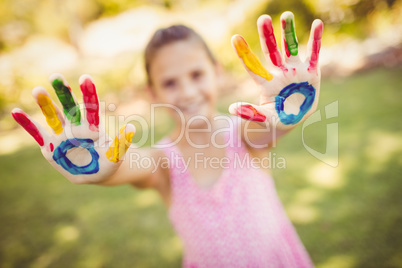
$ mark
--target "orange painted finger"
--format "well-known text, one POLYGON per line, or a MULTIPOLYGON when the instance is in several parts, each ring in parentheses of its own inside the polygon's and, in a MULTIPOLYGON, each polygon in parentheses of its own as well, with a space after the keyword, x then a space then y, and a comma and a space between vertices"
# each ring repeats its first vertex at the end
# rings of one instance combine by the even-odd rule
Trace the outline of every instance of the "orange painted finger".
POLYGON ((44 115, 49 126, 52 128, 56 135, 60 135, 63 131, 63 127, 64 121, 62 117, 61 118, 61 113, 55 105, 51 99, 48 93, 44 88, 38 87, 33 90, 33 95, 41 109, 44 115))
POLYGON ((239 35, 235 35, 232 39, 232 43, 238 55, 242 60, 245 65, 248 69, 248 70, 257 75, 269 81, 273 79, 273 77, 264 67, 256 56, 251 50, 246 42, 243 37, 239 35))

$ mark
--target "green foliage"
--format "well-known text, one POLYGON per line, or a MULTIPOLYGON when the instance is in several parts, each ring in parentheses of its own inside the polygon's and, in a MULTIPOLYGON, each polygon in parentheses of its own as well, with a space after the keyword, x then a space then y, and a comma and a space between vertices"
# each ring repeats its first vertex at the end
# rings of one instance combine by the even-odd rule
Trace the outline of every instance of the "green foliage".
POLYGON ((319 18, 324 22, 325 28, 323 39, 327 45, 337 42, 343 38, 349 36, 362 39, 366 38, 392 24, 397 24, 401 23, 401 19, 400 14, 402 6, 402 1, 398 0, 384 0, 328 1, 302 0, 289 0, 287 1, 267 1, 253 13, 248 15, 247 21, 243 24, 236 28, 235 33, 241 33, 250 45, 255 51, 259 51, 259 41, 255 22, 261 14, 268 14, 272 17, 274 25, 274 30, 276 34, 278 45, 280 45, 280 15, 287 10, 292 11, 295 15, 296 30, 299 43, 306 43, 310 33, 310 27, 314 19, 319 18))
MULTIPOLYGON (((177 0, 138 1, 126 0, 96 0, 80 1, 76 0, 68 1, 36 0, 5 0, 0 2, 0 25, 5 27, 6 31, 0 39, 0 50, 8 50, 23 43, 30 34, 38 33, 54 35, 69 40, 69 29, 71 22, 77 20, 84 25, 89 22, 102 17, 116 15, 130 9, 145 5, 161 8, 170 9, 177 7, 185 6, 186 2, 177 0)), ((296 22, 300 39, 305 40, 309 27, 314 18, 321 18, 332 33, 336 32, 340 34, 344 33, 360 37, 366 37, 374 30, 375 26, 371 24, 372 17, 378 14, 382 16, 393 17, 393 24, 399 20, 401 0, 378 0, 334 1, 327 2, 311 0, 295 0, 283 1, 275 0, 264 3, 252 14, 248 14, 248 22, 239 29, 253 29, 256 20, 260 14, 270 14, 276 22, 281 13, 287 10, 293 11, 296 16, 296 22)), ((197 7, 200 5, 214 7, 213 1, 194 1, 191 6, 197 7)))
POLYGON ((105 16, 115 15, 121 13, 121 12, 131 8, 134 8, 138 6, 145 1, 120 0, 95 0, 96 3, 99 7, 101 14, 105 16))

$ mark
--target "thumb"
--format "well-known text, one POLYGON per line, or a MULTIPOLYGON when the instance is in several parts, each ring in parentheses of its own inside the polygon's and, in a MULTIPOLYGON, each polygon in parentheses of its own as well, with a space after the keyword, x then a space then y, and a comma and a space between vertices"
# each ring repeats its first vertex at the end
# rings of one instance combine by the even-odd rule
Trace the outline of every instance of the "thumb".
POLYGON ((130 124, 127 124, 121 128, 118 134, 110 145, 109 148, 106 153, 106 156, 108 160, 113 162, 116 163, 120 161, 130 146, 133 137, 136 129, 135 129, 134 125, 130 124))
POLYGON ((230 105, 229 110, 229 111, 232 115, 239 116, 244 119, 257 122, 263 122, 270 123, 272 120, 272 116, 275 116, 275 113, 266 107, 252 104, 245 102, 238 102, 230 105))

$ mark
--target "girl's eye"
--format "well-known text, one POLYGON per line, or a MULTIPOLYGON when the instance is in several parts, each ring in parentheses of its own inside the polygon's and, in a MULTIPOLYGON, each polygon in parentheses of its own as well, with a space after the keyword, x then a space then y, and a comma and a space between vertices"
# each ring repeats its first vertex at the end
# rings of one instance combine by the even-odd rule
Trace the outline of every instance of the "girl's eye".
POLYGON ((203 72, 199 70, 192 72, 191 77, 192 75, 192 79, 196 80, 200 79, 203 75, 203 72))
POLYGON ((167 89, 171 89, 175 88, 176 84, 177 83, 173 80, 168 80, 164 82, 163 81, 162 87, 163 85, 163 88, 167 89))

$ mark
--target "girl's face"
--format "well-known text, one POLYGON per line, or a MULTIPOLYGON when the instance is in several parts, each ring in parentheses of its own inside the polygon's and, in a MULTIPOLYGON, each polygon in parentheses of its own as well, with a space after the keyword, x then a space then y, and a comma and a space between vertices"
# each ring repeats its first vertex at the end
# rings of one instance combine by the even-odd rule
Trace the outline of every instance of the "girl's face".
MULTIPOLYGON (((216 65, 214 65, 202 45, 192 40, 183 40, 166 45, 159 49, 153 59, 150 66, 150 75, 152 82, 152 89, 155 94, 158 101, 175 106, 183 113, 185 119, 187 120, 196 115, 204 116, 209 118, 214 114, 217 85, 217 77, 218 71, 216 65)), ((175 119, 180 120, 179 112, 172 109, 168 109, 172 111, 175 119)))

